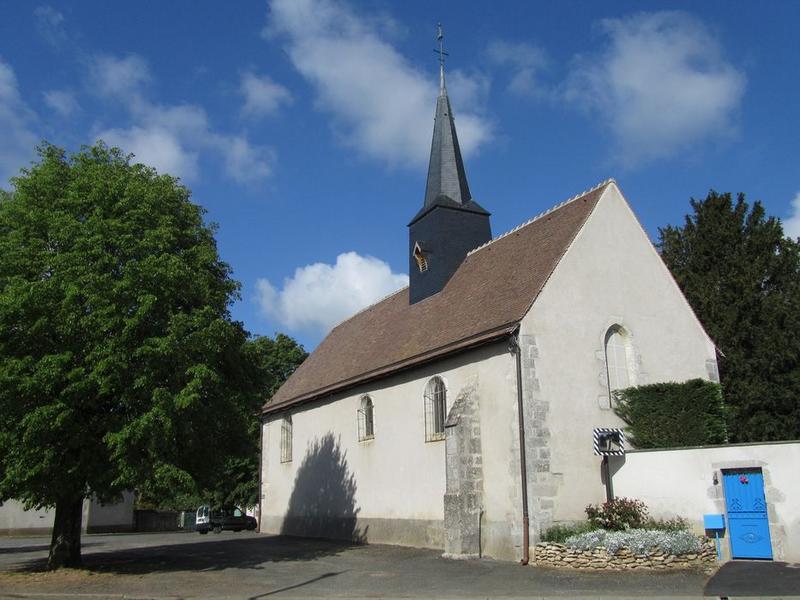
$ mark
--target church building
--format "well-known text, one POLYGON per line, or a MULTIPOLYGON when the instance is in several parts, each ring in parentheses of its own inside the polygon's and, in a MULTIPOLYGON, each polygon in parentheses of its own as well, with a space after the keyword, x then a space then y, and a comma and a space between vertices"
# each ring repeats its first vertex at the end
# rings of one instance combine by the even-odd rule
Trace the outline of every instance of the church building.
POLYGON ((606 500, 600 459, 592 450, 593 429, 624 427, 611 407, 614 389, 656 382, 701 378, 717 380, 716 350, 613 179, 564 201, 503 235, 492 237, 489 212, 471 196, 445 83, 442 65, 424 204, 408 224, 409 285, 336 326, 263 408, 260 527, 265 532, 436 548, 453 557, 487 556, 519 561, 550 525, 585 519, 584 506, 606 500))

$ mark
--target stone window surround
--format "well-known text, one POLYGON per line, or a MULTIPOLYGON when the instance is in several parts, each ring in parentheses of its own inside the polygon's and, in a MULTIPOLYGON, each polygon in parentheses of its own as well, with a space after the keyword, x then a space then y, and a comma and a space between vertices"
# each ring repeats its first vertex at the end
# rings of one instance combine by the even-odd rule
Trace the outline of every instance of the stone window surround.
POLYGON ((603 410, 610 410, 612 406, 608 375, 608 369, 606 359, 606 344, 609 333, 612 329, 617 328, 623 332, 627 347, 629 386, 644 385, 647 381, 647 375, 642 369, 642 358, 635 341, 635 337, 630 326, 622 316, 610 315, 606 320, 602 329, 598 336, 598 350, 594 353, 599 366, 598 377, 598 406, 603 410))

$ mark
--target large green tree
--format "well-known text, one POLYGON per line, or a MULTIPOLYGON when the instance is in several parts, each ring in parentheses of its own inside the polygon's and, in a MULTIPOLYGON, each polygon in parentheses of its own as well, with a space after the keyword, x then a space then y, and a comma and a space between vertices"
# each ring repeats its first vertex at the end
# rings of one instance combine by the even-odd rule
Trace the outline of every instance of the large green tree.
POLYGON ((47 143, 39 148, 39 161, 12 180, 12 190, 0 197, 0 498, 19 498, 28 507, 56 507, 49 561, 50 568, 80 565, 81 502, 89 495, 113 501, 123 489, 136 488, 153 498, 211 488, 224 474, 230 456, 243 456, 251 450, 252 397, 260 382, 251 360, 243 360, 247 336, 240 323, 232 321, 228 307, 238 294, 238 285, 218 255, 213 228, 204 223, 203 210, 190 201, 190 191, 171 176, 159 174, 102 143, 71 155, 47 143))
POLYGON ((687 216, 682 227, 669 226, 660 230, 660 248, 662 256, 695 311, 719 349, 718 359, 725 400, 731 410, 730 437, 733 442, 800 439, 800 244, 784 235, 780 220, 767 216, 761 202, 755 202, 751 208, 742 193, 734 200, 730 194, 721 194, 711 191, 704 200, 690 200, 694 213, 687 216))
POLYGON ((270 398, 307 356, 306 350, 293 339, 283 334, 277 334, 274 339, 266 336, 257 336, 247 340, 242 350, 241 359, 247 366, 247 372, 251 374, 252 389, 244 398, 249 418, 247 428, 247 452, 227 456, 225 468, 211 487, 192 494, 178 493, 172 497, 142 498, 147 504, 166 509, 183 509, 209 503, 212 507, 228 507, 235 506, 248 507, 257 505, 259 490, 259 466, 261 423, 260 412, 266 399, 270 398))

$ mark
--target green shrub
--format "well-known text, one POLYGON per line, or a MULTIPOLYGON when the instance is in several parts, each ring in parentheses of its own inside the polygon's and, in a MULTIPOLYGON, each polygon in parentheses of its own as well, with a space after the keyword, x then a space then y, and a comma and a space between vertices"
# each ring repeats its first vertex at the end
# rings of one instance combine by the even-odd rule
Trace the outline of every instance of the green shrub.
POLYGON ((675 531, 682 531, 689 530, 689 526, 686 520, 681 517, 672 517, 674 518, 663 520, 665 519, 658 519, 648 518, 644 525, 644 528, 649 530, 668 531, 674 532, 675 531))
POLYGON ((564 543, 568 537, 592 531, 596 527, 588 522, 584 522, 576 524, 556 524, 546 530, 541 537, 541 541, 555 543, 564 543))
POLYGON ((680 383, 661 383, 623 389, 614 392, 616 401, 615 412, 628 424, 627 435, 631 444, 637 448, 668 448, 727 443, 726 419, 727 413, 723 403, 720 385, 706 380, 695 379, 680 383))
POLYGON ((648 519, 648 513, 645 504, 639 500, 624 498, 616 498, 599 505, 588 505, 585 510, 590 523, 596 528, 611 530, 622 530, 642 527, 648 519))

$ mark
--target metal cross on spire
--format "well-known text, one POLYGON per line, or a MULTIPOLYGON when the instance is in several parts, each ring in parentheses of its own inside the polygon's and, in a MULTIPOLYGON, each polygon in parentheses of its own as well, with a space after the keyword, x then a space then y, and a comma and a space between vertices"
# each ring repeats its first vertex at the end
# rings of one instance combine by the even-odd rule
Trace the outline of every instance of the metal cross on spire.
POLYGON ((443 39, 444 39, 443 29, 441 23, 437 23, 437 34, 436 38, 440 47, 433 51, 439 54, 440 74, 440 95, 444 95, 446 94, 444 70, 445 58, 448 54, 444 49, 443 39))

